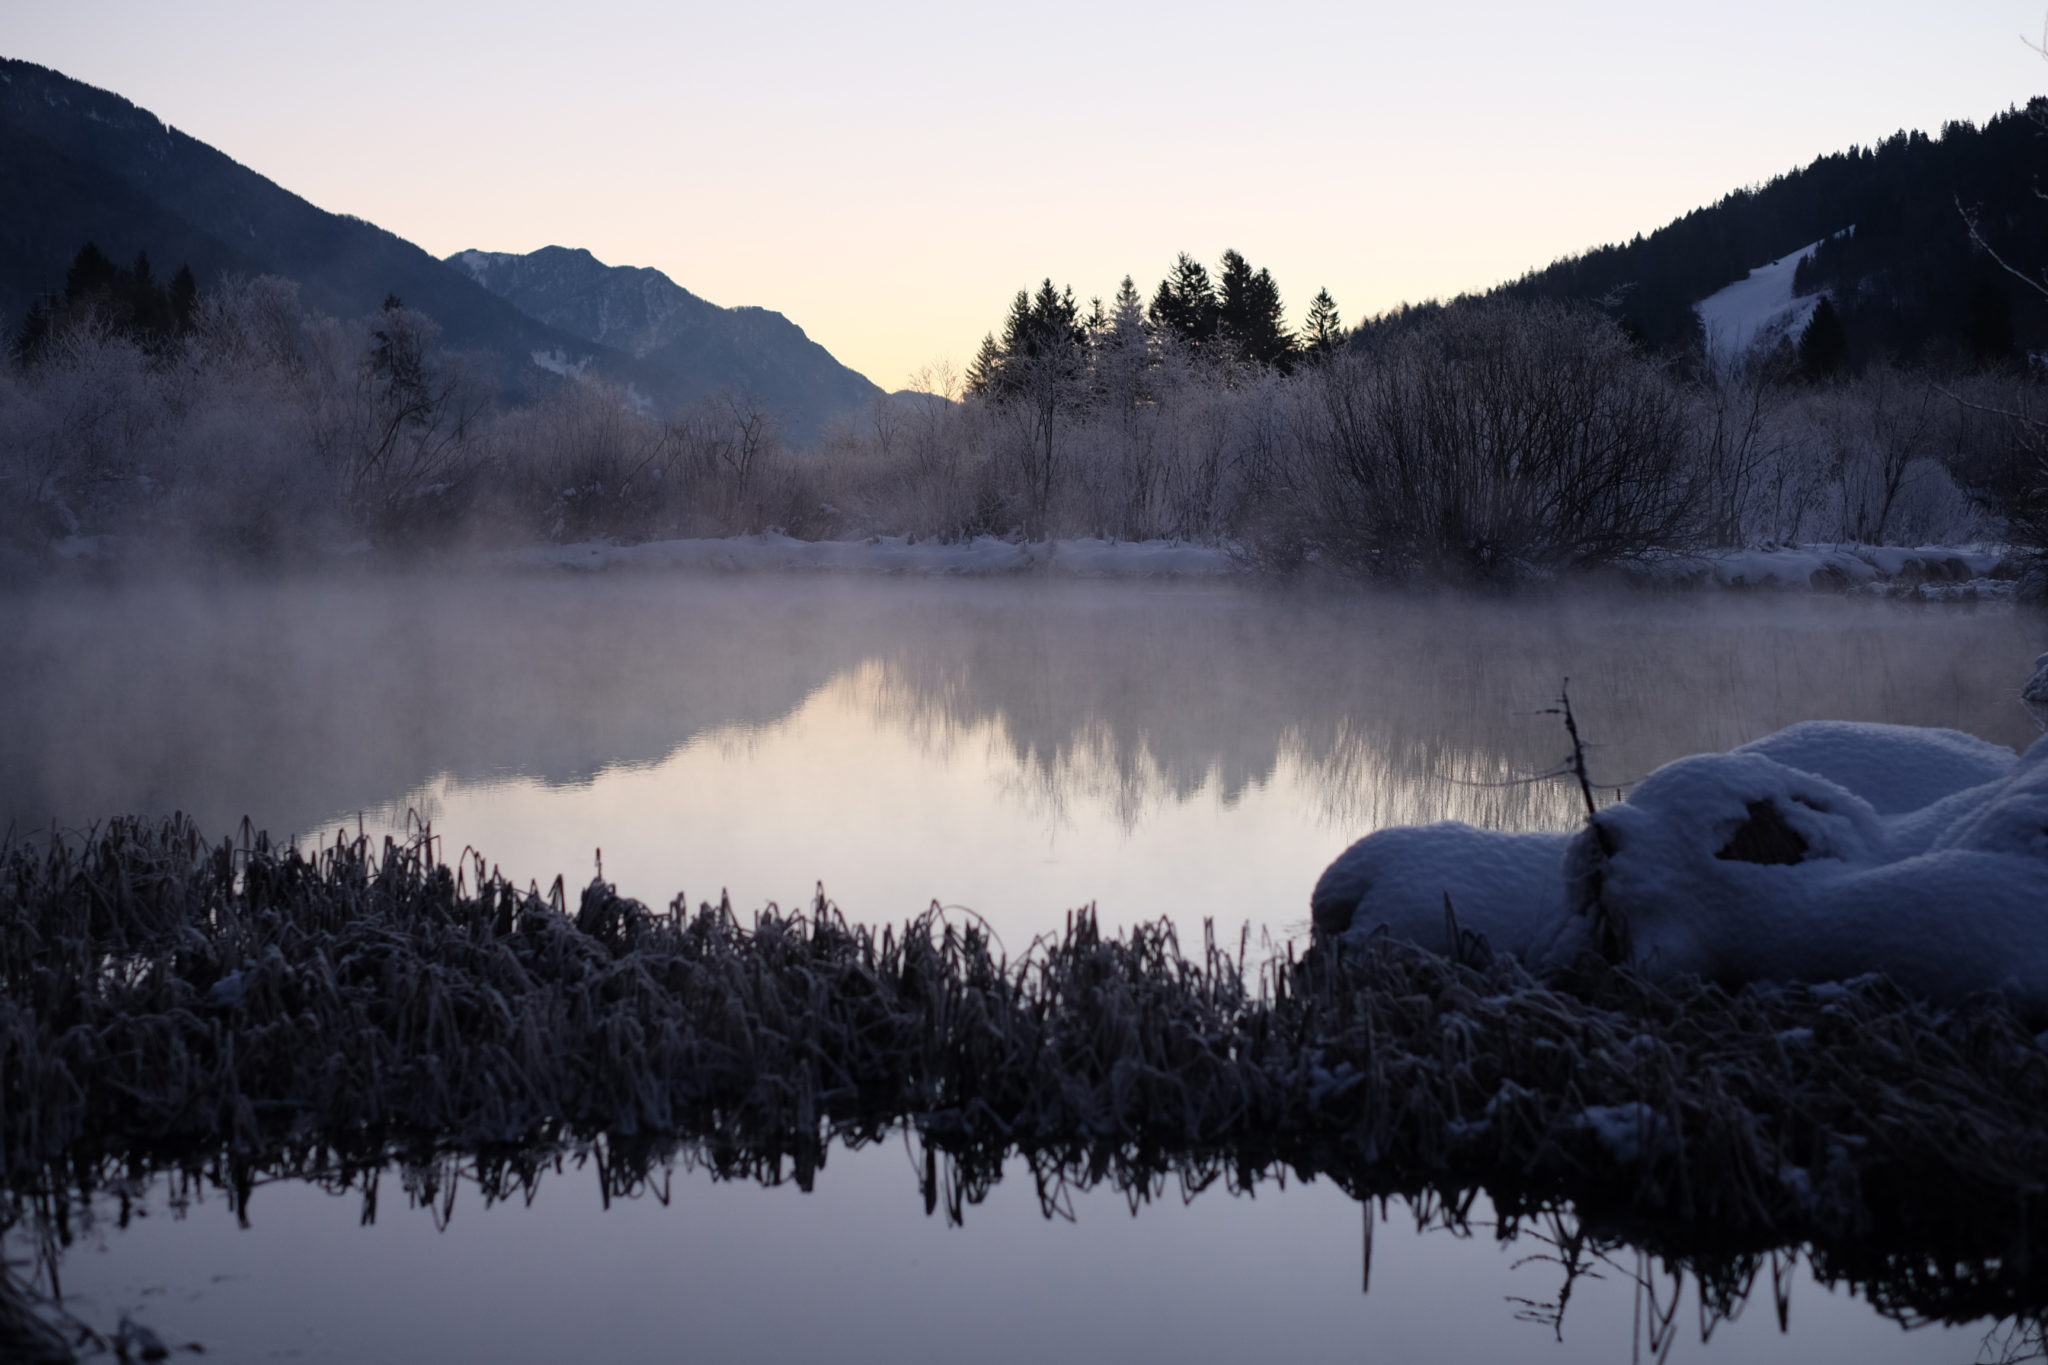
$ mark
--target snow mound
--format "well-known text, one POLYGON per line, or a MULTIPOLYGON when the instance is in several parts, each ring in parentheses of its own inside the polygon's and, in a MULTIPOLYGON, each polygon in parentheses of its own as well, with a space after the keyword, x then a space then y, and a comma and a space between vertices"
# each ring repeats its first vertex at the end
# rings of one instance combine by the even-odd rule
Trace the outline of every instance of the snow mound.
POLYGON ((1920 809, 1956 793, 2000 780, 2010 771, 2015 757, 2010 749, 1952 729, 1831 721, 1801 722, 1731 751, 1761 755, 1789 767, 1827 778, 1867 801, 1879 815, 1895 815, 1920 809))
POLYGON ((1665 765, 1573 836, 1493 834, 1454 824, 1382 831, 1356 843, 1323 874, 1312 901, 1318 932, 1343 941, 1386 932, 1434 949, 1447 943, 1442 898, 1451 896, 1459 922, 1540 970, 1558 970, 1589 950, 1621 958, 1656 977, 1692 975, 1734 986, 1753 981, 1827 982, 1877 973, 1939 1002, 1997 989, 2029 1008, 2048 1009, 2048 737, 2022 755, 1953 730, 1810 721, 1721 754, 1696 755, 1665 765))
POLYGON ((1563 914, 1562 861, 1572 836, 1561 834, 1508 834, 1485 831, 1459 822, 1385 829, 1356 842, 1323 873, 1311 895, 1312 918, 1317 930, 1362 937, 1381 932, 1440 951, 1455 950, 1445 902, 1458 930, 1483 934, 1495 950, 1525 955, 1538 932, 1563 914))
POLYGON ((679 539, 620 546, 605 542, 530 547, 505 557, 516 565, 589 571, 625 569, 871 573, 922 576, 985 576, 1032 573, 1089 578, 1182 578, 1223 576, 1239 571, 1227 548, 1174 541, 1114 542, 1097 539, 1019 542, 984 536, 957 543, 913 542, 908 536, 874 537, 857 541, 808 541, 771 533, 720 539, 679 539))
POLYGON ((1796 267, 1822 244, 1818 241, 1750 271, 1744 279, 1727 286, 1694 305, 1702 324, 1710 360, 1715 367, 1725 371, 1741 361, 1754 347, 1773 345, 1781 337, 1795 342, 1809 321, 1820 296, 1795 297, 1792 292, 1796 267))

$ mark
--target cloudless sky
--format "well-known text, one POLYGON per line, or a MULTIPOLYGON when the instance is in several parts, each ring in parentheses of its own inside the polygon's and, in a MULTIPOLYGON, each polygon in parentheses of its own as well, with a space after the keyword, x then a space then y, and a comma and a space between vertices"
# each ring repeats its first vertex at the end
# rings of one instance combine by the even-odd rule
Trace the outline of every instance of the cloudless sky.
POLYGON ((887 389, 942 361, 963 367, 1016 290, 1046 276, 1106 299, 1128 271, 1148 297, 1181 249, 1213 264, 1227 246, 1273 271, 1296 323, 1319 286, 1332 290, 1348 322, 1405 302, 1491 285, 1562 255, 1629 236, 1830 151, 1954 119, 1979 121, 2048 88, 2048 66, 2036 52, 2048 0, 1729 0, 1707 6, 1624 0, 1207 3, 1203 0, 874 3, 359 0, 322 6, 238 0, 0 0, 0 54, 38 62, 126 97, 325 208, 363 216, 437 253, 582 245, 608 263, 654 266, 714 303, 774 307, 887 389))

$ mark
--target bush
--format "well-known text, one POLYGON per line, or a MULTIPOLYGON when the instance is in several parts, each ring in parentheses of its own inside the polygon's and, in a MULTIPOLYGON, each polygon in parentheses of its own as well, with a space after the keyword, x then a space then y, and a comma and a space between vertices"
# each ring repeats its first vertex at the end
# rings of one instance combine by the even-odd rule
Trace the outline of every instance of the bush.
POLYGON ((1436 313, 1340 357, 1313 373, 1306 401, 1294 515, 1325 560, 1378 578, 1432 576, 1486 582, 1535 571, 1589 567, 1687 542, 1694 533, 1700 491, 1687 458, 1687 429, 1678 389, 1658 366, 1638 355, 1618 326, 1600 315, 1546 303, 1533 306, 1491 304, 1436 313))

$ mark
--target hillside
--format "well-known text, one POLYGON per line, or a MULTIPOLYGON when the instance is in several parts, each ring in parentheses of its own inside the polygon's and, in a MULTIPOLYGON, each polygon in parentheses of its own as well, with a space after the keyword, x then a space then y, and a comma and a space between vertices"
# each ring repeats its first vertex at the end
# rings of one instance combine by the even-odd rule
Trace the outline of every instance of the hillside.
POLYGON ((436 319, 446 345, 482 357, 502 386, 515 393, 549 379, 531 364, 531 352, 561 349, 588 355, 601 367, 626 361, 528 317, 409 242, 360 219, 324 211, 126 100, 30 63, 0 59, 0 199, 32 209, 0 217, 0 314, 17 320, 38 295, 61 281, 74 252, 89 240, 120 261, 146 249, 165 271, 188 263, 204 287, 223 272, 274 273, 298 281, 308 304, 341 317, 368 314, 392 293, 436 319))
POLYGON ((836 361, 785 318, 761 309, 716 309, 654 272, 610 271, 586 254, 559 250, 497 259, 573 267, 486 272, 493 287, 370 222, 323 210, 123 98, 27 62, 0 58, 0 203, 21 207, 0 215, 0 323, 10 336, 38 297, 58 287, 79 247, 90 240, 119 263, 146 251, 163 275, 189 264, 204 290, 226 273, 275 274, 297 281, 309 306, 336 316, 366 316, 392 294, 436 320, 443 344, 470 356, 510 400, 550 390, 572 368, 631 387, 658 414, 671 414, 722 388, 744 388, 759 396, 798 440, 814 434, 831 415, 861 407, 880 391, 836 361), (649 303, 642 314, 655 325, 632 336, 591 327, 579 299, 603 313, 629 277, 649 303), (523 281, 516 300, 494 286, 512 273, 523 281))
POLYGON ((782 314, 757 307, 723 308, 698 297, 656 269, 605 265, 587 250, 550 246, 525 255, 466 249, 447 258, 447 263, 537 320, 587 341, 619 350, 678 378, 678 398, 702 398, 726 389, 748 392, 779 413, 789 434, 802 441, 816 435, 833 417, 864 407, 883 394, 875 384, 842 364, 782 314))
POLYGON ((2048 205, 2034 191, 2048 185, 2048 135, 2038 117, 2048 106, 2037 100, 2029 111, 2009 111, 1982 126, 1952 122, 1937 136, 1903 131, 1871 147, 1825 155, 1762 186, 1740 189, 1649 234, 1562 260, 1490 292, 1511 297, 1585 300, 1608 307, 1655 350, 1692 348, 1702 340, 1695 305, 1765 263, 1793 260, 1819 242, 1811 260, 1797 267, 1796 292, 1832 294, 1857 359, 1883 354, 1907 361, 1999 362, 2048 346, 2048 304, 1972 246, 1961 207, 1978 215, 1985 237, 2028 270, 2048 266, 2048 205))

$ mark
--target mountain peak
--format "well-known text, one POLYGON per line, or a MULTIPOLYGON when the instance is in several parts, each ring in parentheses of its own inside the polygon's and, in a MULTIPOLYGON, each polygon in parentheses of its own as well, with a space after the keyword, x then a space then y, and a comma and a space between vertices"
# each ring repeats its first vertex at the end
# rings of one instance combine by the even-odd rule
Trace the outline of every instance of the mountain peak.
POLYGON ((465 250, 446 260, 538 321, 592 342, 618 349, 650 363, 686 370, 701 380, 692 386, 702 396, 730 388, 752 393, 778 411, 798 438, 817 433, 832 416, 862 406, 882 395, 879 387, 840 363, 782 314, 758 307, 721 308, 695 295, 655 268, 605 265, 586 249, 551 245, 526 254, 465 250))

